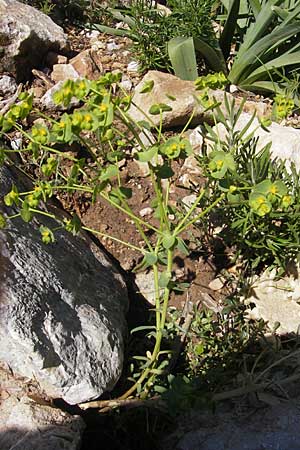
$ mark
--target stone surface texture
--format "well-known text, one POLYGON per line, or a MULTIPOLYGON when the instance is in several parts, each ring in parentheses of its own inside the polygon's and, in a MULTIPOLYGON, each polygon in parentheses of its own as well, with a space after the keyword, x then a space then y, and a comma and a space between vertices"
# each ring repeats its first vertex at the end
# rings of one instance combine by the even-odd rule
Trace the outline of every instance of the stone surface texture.
POLYGON ((86 78, 91 80, 95 80, 99 78, 103 72, 103 70, 99 56, 96 51, 91 50, 93 49, 89 49, 81 52, 69 61, 70 63, 79 75, 86 78))
POLYGON ((205 426, 196 431, 192 431, 182 438, 175 448, 175 450, 298 450, 300 447, 300 416, 298 407, 291 404, 278 404, 272 407, 257 409, 254 415, 248 415, 246 419, 224 415, 222 418, 218 417, 210 417, 211 421, 207 428, 205 426))
MULTIPOLYGON (((185 125, 194 110, 195 110, 192 124, 198 125, 204 121, 211 121, 212 116, 210 111, 204 111, 204 109, 196 99, 199 95, 201 91, 196 90, 193 82, 182 80, 170 74, 157 71, 149 71, 136 87, 129 113, 135 121, 145 120, 149 120, 145 115, 150 116, 154 126, 159 126, 160 115, 149 115, 149 109, 154 104, 163 103, 172 107, 172 111, 163 113, 163 124, 164 128, 168 128, 185 125), (154 81, 153 89, 147 93, 141 93, 144 84, 150 80, 154 81), (144 114, 140 111, 146 112, 144 114)), ((250 112, 257 111, 258 115, 266 114, 268 109, 268 105, 249 101, 244 104, 244 109, 250 112)), ((220 90, 211 90, 210 95, 214 96, 217 101, 221 103, 221 108, 224 110, 223 102, 224 98, 224 92, 220 90)), ((239 105, 243 99, 236 98, 236 104, 239 105)), ((229 94, 227 94, 229 99, 233 97, 229 94)))
POLYGON ((300 291, 299 268, 295 268, 294 273, 283 277, 279 280, 275 279, 275 271, 266 271, 261 275, 257 279, 251 287, 250 295, 246 302, 255 304, 254 308, 248 311, 249 318, 262 319, 267 322, 272 330, 276 325, 276 332, 280 334, 295 333, 299 333, 300 327, 300 291))
POLYGON ((78 416, 73 416, 54 407, 38 396, 33 400, 35 387, 26 383, 26 379, 18 378, 14 378, 9 372, 0 367, 0 414, 1 418, 0 429, 0 450, 80 450, 81 437, 85 427, 83 419, 78 416), (30 388, 31 394, 27 394, 30 388))
POLYGON ((4 75, 0 76, 0 97, 1 97, 5 98, 11 96, 15 93, 17 89, 17 85, 13 77, 11 77, 7 75, 4 75))
POLYGON ((15 76, 18 82, 26 80, 30 77, 32 68, 38 68, 42 63, 48 51, 63 51, 67 49, 67 38, 62 29, 57 25, 47 16, 41 12, 30 6, 14 0, 5 0, 0 5, 0 73, 8 72, 15 76))
MULTIPOLYGON (((252 123, 247 132, 247 135, 254 133, 254 137, 258 139, 257 152, 270 142, 272 142, 271 151, 272 158, 278 158, 282 160, 286 160, 286 165, 288 168, 293 161, 297 169, 300 170, 300 130, 295 128, 286 126, 273 122, 268 128, 269 131, 265 131, 260 125, 258 119, 255 118, 252 123)), ((251 115, 247 113, 242 113, 237 122, 235 129, 238 130, 242 130, 247 124, 251 118, 251 115)), ((219 123, 214 129, 217 132, 221 139, 225 139, 226 134, 225 126, 219 123)))
MULTIPOLYGON (((39 220, 35 219, 30 223, 26 223, 19 219, 9 221, 7 227, 0 232, 1 265, 0 296, 0 361, 8 364, 15 373, 36 379, 50 397, 61 397, 70 404, 75 404, 93 399, 112 389, 121 374, 123 359, 124 341, 127 331, 125 317, 128 301, 125 283, 104 254, 88 237, 75 236, 63 230, 56 231, 56 242, 47 246, 41 242, 39 228, 42 225, 52 228, 59 226, 56 221, 40 216, 39 220)), ((0 174, 0 197, 6 194, 14 182, 21 191, 26 189, 8 167, 2 167, 0 174)), ((1 206, 1 212, 13 214, 15 209, 1 206)), ((63 214, 55 207, 55 214, 63 214)))
POLYGON ((51 79, 56 83, 60 82, 61 81, 65 81, 69 79, 71 79, 75 80, 79 78, 79 74, 78 73, 71 64, 56 64, 53 66, 53 70, 51 74, 51 79))

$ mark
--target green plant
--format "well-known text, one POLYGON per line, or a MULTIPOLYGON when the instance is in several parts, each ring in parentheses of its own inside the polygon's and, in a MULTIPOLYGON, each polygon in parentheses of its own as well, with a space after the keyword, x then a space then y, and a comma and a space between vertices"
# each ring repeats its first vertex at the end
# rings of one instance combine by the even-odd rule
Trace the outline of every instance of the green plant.
POLYGON ((219 235, 229 246, 235 250, 236 256, 242 255, 246 263, 253 269, 257 268, 261 269, 267 265, 273 265, 284 270, 289 260, 297 260, 300 247, 299 236, 300 190, 300 176, 292 163, 289 168, 284 161, 272 160, 270 153, 271 143, 259 151, 257 147, 257 140, 253 138, 254 131, 248 131, 256 115, 240 130, 236 126, 242 111, 243 103, 239 108, 235 109, 235 101, 230 102, 225 95, 225 114, 217 104, 213 105, 214 122, 222 125, 224 132, 222 136, 218 132, 220 125, 215 129, 206 124, 207 137, 212 143, 205 154, 199 158, 199 163, 202 168, 207 179, 207 202, 210 202, 221 193, 225 194, 217 212, 222 222, 222 228, 219 235))
POLYGON ((48 15, 56 21, 60 23, 66 20, 66 19, 72 23, 77 22, 81 23, 85 21, 85 16, 88 10, 92 9, 92 2, 89 0, 63 0, 58 2, 54 0, 22 0, 23 2, 40 10, 45 14, 48 15))
MULTIPOLYGON (((179 76, 187 72, 194 54, 199 54, 205 59, 209 68, 214 71, 222 71, 226 74, 230 83, 237 85, 242 89, 257 92, 269 92, 282 95, 287 87, 286 79, 288 74, 296 68, 299 68, 300 61, 299 42, 299 27, 300 5, 296 2, 288 2, 284 0, 269 0, 265 2, 251 1, 247 5, 244 1, 236 0, 222 1, 227 11, 223 25, 223 30, 219 37, 219 41, 203 42, 200 35, 192 34, 193 40, 193 47, 190 43, 184 54, 180 51, 182 47, 188 40, 190 35, 181 38, 179 46, 175 38, 168 42, 169 55, 176 54, 175 74, 179 76), (227 69, 226 62, 234 46, 235 50, 231 67, 227 69)), ((296 99, 299 95, 298 88, 295 94, 296 99)), ((195 78, 195 66, 192 73, 195 78)))
MULTIPOLYGON (((16 130, 24 136, 24 144, 19 153, 33 166, 38 177, 34 182, 32 190, 20 193, 15 185, 4 197, 4 202, 7 208, 7 215, 0 217, 1 226, 5 226, 6 221, 19 217, 27 223, 40 214, 54 218, 53 214, 42 209, 42 203, 57 193, 88 193, 93 201, 100 197, 113 207, 123 212, 125 217, 133 221, 144 244, 139 247, 98 230, 92 230, 82 224, 75 214, 72 219, 61 221, 59 226, 76 235, 81 229, 92 232, 101 237, 107 237, 140 253, 142 258, 139 268, 152 267, 155 285, 155 326, 143 326, 131 331, 147 330, 153 346, 145 356, 137 356, 136 359, 142 364, 133 376, 134 384, 121 398, 126 398, 137 390, 141 395, 145 395, 154 386, 156 377, 164 372, 168 363, 169 350, 162 350, 162 343, 166 333, 166 323, 168 304, 171 291, 178 287, 172 271, 175 250, 184 253, 189 252, 181 234, 210 211, 224 198, 224 192, 210 204, 198 211, 206 190, 200 190, 194 204, 184 212, 170 203, 170 188, 173 182, 172 161, 186 158, 193 151, 189 142, 182 134, 166 139, 162 133, 162 120, 156 130, 156 143, 149 148, 145 148, 138 134, 152 125, 151 114, 158 114, 162 118, 162 113, 168 106, 163 104, 153 105, 149 112, 145 112, 145 120, 137 123, 133 122, 127 112, 132 99, 121 92, 115 95, 113 87, 120 79, 120 75, 107 74, 96 81, 80 80, 69 80, 54 95, 54 101, 67 107, 73 97, 81 101, 82 106, 56 119, 45 115, 33 109, 33 97, 26 93, 22 93, 17 103, 11 106, 10 110, 0 117, 1 137, 5 137, 10 130, 16 130), (148 164, 155 196, 152 207, 156 210, 154 222, 144 220, 130 208, 129 200, 132 194, 131 189, 121 181, 119 161, 131 157, 148 164), (42 121, 26 129, 26 119, 32 114, 41 116, 42 121), (80 156, 69 151, 75 142, 81 147, 80 156), (127 152, 139 144, 140 148, 135 155, 127 152), (64 168, 67 162, 69 167, 67 174, 64 168), (176 218, 170 222, 169 214, 176 218)), ((52 229, 40 226, 41 240, 46 244, 51 245, 55 239, 56 226, 52 229)), ((10 162, 10 156, 15 150, 1 149, 1 162, 10 162)), ((154 86, 148 83, 144 88, 144 92, 151 90, 154 86)))
MULTIPOLYGON (((126 24, 127 28, 120 28, 116 29, 95 23, 96 17, 93 18, 92 27, 107 33, 129 37, 133 42, 133 53, 137 58, 141 66, 141 70, 152 69, 172 70, 171 64, 168 53, 167 44, 170 39, 182 36, 201 36, 203 43, 208 42, 213 46, 216 41, 211 22, 213 7, 216 0, 175 0, 170 2, 171 10, 170 14, 158 8, 157 4, 153 6, 151 1, 144 0, 134 0, 129 8, 123 11, 110 8, 103 9, 100 4, 98 10, 98 14, 102 16, 106 14, 108 18, 113 18, 126 24)), ((191 79, 191 74, 190 72, 187 79, 191 79)), ((193 58, 193 54, 189 52, 193 58)))

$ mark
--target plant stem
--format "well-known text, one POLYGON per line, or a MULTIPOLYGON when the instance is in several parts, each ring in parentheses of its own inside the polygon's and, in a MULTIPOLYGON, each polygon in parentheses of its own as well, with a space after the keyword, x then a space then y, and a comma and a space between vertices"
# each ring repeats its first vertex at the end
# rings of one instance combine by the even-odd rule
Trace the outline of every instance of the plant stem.
MULTIPOLYGON (((157 329, 155 346, 152 353, 151 358, 151 365, 145 369, 141 375, 132 387, 125 392, 118 400, 122 400, 127 398, 141 386, 142 382, 146 379, 153 369, 155 369, 157 364, 158 358, 160 351, 163 332, 165 324, 170 293, 170 289, 167 285, 164 289, 162 313, 160 319, 160 327, 157 329)), ((171 274, 173 263, 173 250, 168 250, 167 259, 167 267, 166 272, 171 274)), ((159 288, 157 278, 157 284, 156 288, 160 289, 159 288)))
POLYGON ((225 193, 222 193, 220 197, 216 199, 213 203, 200 213, 191 220, 180 229, 177 233, 178 234, 182 232, 186 229, 190 227, 192 225, 202 217, 206 215, 212 209, 225 197, 225 193))

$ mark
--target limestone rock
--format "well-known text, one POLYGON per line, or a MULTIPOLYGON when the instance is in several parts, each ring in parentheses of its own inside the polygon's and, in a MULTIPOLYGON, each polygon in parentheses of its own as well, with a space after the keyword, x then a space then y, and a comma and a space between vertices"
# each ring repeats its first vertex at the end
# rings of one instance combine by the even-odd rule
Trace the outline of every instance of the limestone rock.
POLYGON ((4 97, 5 98, 11 96, 15 93, 17 89, 17 85, 14 79, 14 78, 11 77, 7 75, 3 75, 1 76, 0 77, 0 97, 4 97))
POLYGON ((278 280, 275 280, 275 271, 266 271, 259 277, 256 280, 251 288, 250 295, 245 302, 255 304, 255 308, 248 311, 249 317, 261 318, 268 323, 269 328, 272 329, 279 324, 281 325, 275 331, 280 334, 293 333, 298 333, 300 328, 300 293, 299 266, 295 275, 286 276, 278 280))
MULTIPOLYGON (((268 132, 261 127, 257 118, 256 117, 246 133, 248 135, 254 132, 254 137, 258 139, 257 151, 263 148, 268 143, 272 142, 271 151, 272 158, 277 158, 282 160, 286 160, 286 165, 288 168, 293 161, 298 171, 300 168, 300 130, 273 122, 268 128, 268 132)), ((235 129, 238 130, 242 130, 251 119, 251 115, 247 113, 242 113, 237 122, 235 129)), ((217 132, 221 139, 224 139, 226 135, 226 131, 224 125, 218 123, 214 130, 217 132)))
POLYGON ((16 77, 17 82, 26 80, 30 77, 32 68, 38 68, 42 63, 48 51, 63 51, 67 49, 67 38, 62 29, 51 20, 48 16, 28 5, 15 0, 5 0, 2 4, 0 15, 0 72, 9 72, 16 77))
POLYGON ((61 81, 67 81, 68 79, 72 79, 74 80, 78 78, 79 78, 79 74, 71 64, 56 64, 53 66, 53 70, 51 74, 51 79, 56 83, 60 82, 61 81))
MULTIPOLYGON (((36 401, 28 397, 26 389, 26 380, 19 378, 14 378, 8 371, 4 371, 1 367, 0 372, 0 384, 1 388, 0 397, 0 414, 1 418, 0 429, 0 450, 80 450, 81 437, 85 427, 83 419, 78 416, 73 416, 56 408, 52 407, 40 396, 36 396, 36 401)), ((35 396, 31 392, 31 397, 35 396)))
MULTIPOLYGON (((112 389, 121 374, 123 359, 124 341, 127 331, 125 318, 128 302, 126 287, 121 275, 116 271, 102 251, 85 236, 74 236, 64 230, 57 230, 55 243, 46 246, 41 242, 39 227, 42 225, 52 229, 59 226, 58 222, 43 216, 27 224, 18 218, 8 222, 7 227, 0 232, 1 293, 0 312, 0 361, 8 364, 15 373, 37 380, 48 396, 61 397, 70 404, 75 404, 93 399, 112 389)), ((31 186, 26 187, 20 181, 20 175, 16 176, 11 169, 4 166, 0 172, 0 199, 10 190, 13 182, 20 190, 30 190, 31 186)), ((1 204, 1 213, 14 214, 15 208, 8 208, 1 204)), ((61 209, 55 208, 55 215, 62 215, 61 209)), ((54 206, 48 206, 53 213, 54 206)))
POLYGON ((103 71, 100 58, 96 51, 89 49, 81 52, 69 61, 70 63, 79 75, 86 78, 91 80, 95 80, 99 78, 103 71))
MULTIPOLYGON (((160 115, 150 115, 149 110, 152 105, 162 103, 166 104, 172 108, 172 111, 163 113, 163 127, 168 128, 185 125, 195 108, 194 118, 191 123, 197 125, 205 121, 212 121, 212 116, 211 111, 205 111, 204 109, 196 99, 201 92, 196 90, 193 82, 182 80, 170 74, 157 71, 149 71, 137 86, 133 98, 133 103, 130 108, 129 113, 135 121, 146 120, 145 114, 151 118, 154 126, 159 126, 160 115), (154 80, 154 86, 151 92, 145 93, 140 92, 147 81, 154 80), (140 109, 146 113, 143 114, 140 109), (135 103, 139 108, 135 107, 135 103)), ((268 105, 262 107, 260 103, 252 102, 246 102, 243 108, 253 111, 254 109, 258 111, 258 115, 267 112, 268 105)), ((211 90, 210 95, 215 97, 216 101, 221 103, 221 108, 224 112, 224 92, 220 90, 211 90)), ((236 104, 239 105, 242 99, 236 99, 236 104)), ((232 98, 231 94, 227 94, 229 102, 232 98)))

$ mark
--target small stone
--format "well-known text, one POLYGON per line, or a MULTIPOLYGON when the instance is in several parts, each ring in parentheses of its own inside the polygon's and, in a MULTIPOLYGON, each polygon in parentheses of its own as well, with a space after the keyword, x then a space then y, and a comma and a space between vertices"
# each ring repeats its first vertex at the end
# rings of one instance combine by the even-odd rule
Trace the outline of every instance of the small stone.
POLYGON ((199 126, 194 129, 194 130, 186 132, 185 135, 189 140, 193 148, 195 154, 200 155, 202 151, 203 141, 203 132, 201 127, 199 126))
POLYGON ((93 40, 91 40, 91 48, 93 51, 104 50, 106 47, 104 42, 100 41, 97 39, 93 40))
POLYGON ((131 72, 136 73, 139 71, 139 66, 138 62, 134 61, 132 61, 128 64, 127 68, 127 72, 131 72))
POLYGON ((108 52, 113 52, 111 51, 117 50, 119 49, 119 45, 114 42, 116 41, 111 41, 113 42, 108 42, 106 47, 108 52))
POLYGON ((92 31, 88 31, 86 34, 86 37, 91 40, 91 39, 98 38, 100 34, 100 31, 96 30, 90 30, 92 31))
MULTIPOLYGON (((149 271, 148 273, 146 272, 141 272, 136 274, 135 279, 135 283, 138 288, 138 292, 142 294, 147 301, 153 305, 155 305, 155 289, 153 271, 149 271)), ((161 287, 161 293, 163 293, 163 289, 161 287)))
POLYGON ((71 64, 56 64, 53 66, 53 70, 51 74, 51 79, 56 83, 60 82, 61 81, 65 81, 69 79, 74 79, 72 80, 79 78, 79 74, 71 64))
POLYGON ((54 52, 48 52, 46 59, 46 63, 48 67, 52 67, 56 64, 67 64, 68 61, 66 56, 61 55, 54 52))
POLYGON ((128 78, 124 76, 123 75, 121 82, 120 81, 119 86, 123 88, 124 90, 129 91, 130 91, 133 85, 131 80, 128 78))
POLYGON ((236 85, 231 84, 229 89, 230 93, 233 93, 238 92, 238 89, 236 85))
POLYGON ((217 291, 221 290, 224 286, 226 282, 226 280, 222 277, 217 277, 210 282, 208 286, 211 290, 216 291, 217 291))
POLYGON ((0 77, 0 96, 4 97, 5 98, 11 96, 15 93, 17 89, 17 85, 14 78, 7 75, 3 75, 1 76, 0 77))
POLYGON ((113 63, 111 67, 113 68, 111 69, 118 70, 119 70, 123 68, 123 64, 117 61, 113 63))
POLYGON ((190 208, 195 202, 197 198, 198 197, 194 194, 190 194, 192 195, 184 196, 186 197, 182 198, 182 201, 186 207, 186 208, 190 208))
POLYGON ((153 213, 153 209, 149 207, 145 207, 147 208, 143 208, 142 211, 141 209, 139 213, 141 217, 143 217, 151 215, 153 213))

